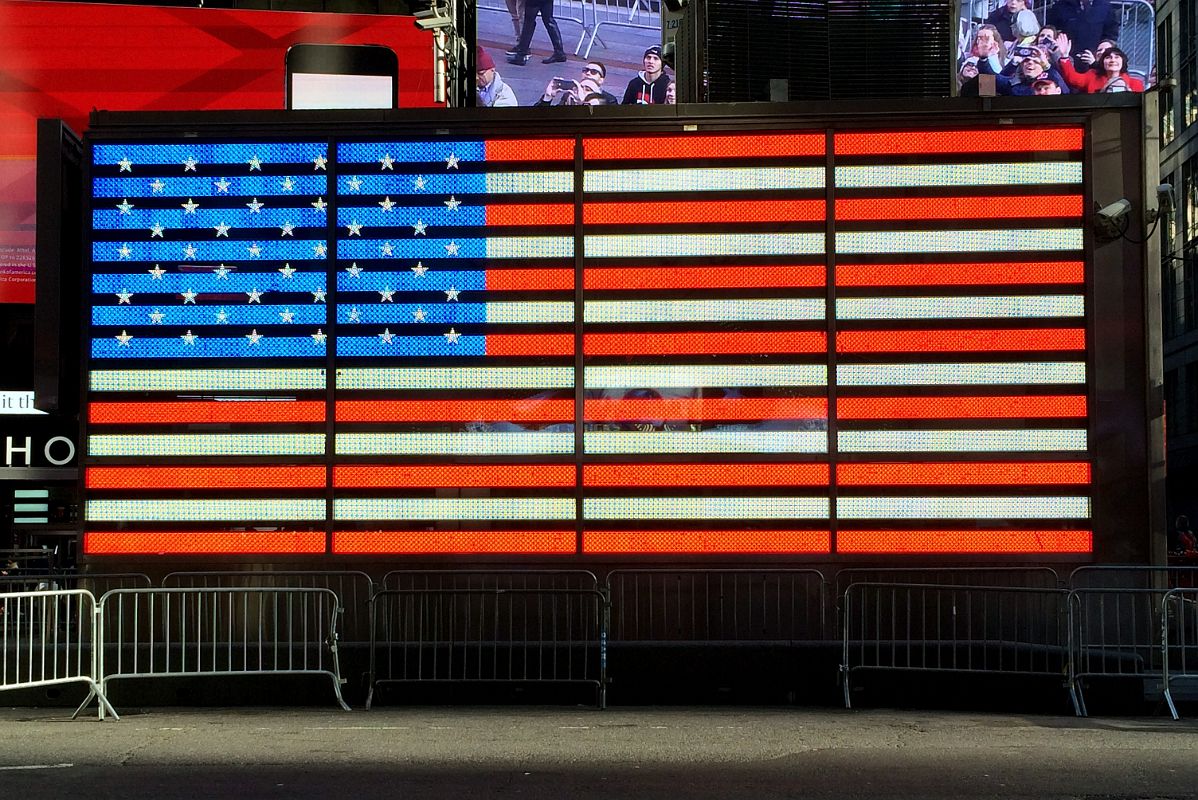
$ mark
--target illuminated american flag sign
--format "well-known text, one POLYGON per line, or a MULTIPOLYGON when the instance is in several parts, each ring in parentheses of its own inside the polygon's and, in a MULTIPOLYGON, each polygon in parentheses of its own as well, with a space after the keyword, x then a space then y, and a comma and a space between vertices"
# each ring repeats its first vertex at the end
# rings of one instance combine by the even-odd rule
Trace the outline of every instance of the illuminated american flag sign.
POLYGON ((272 144, 111 144, 95 145, 86 545, 89 553, 686 555, 1083 554, 1092 551, 1088 312, 1083 247, 1083 128, 1011 126, 998 130, 713 133, 506 139, 450 138, 272 144))

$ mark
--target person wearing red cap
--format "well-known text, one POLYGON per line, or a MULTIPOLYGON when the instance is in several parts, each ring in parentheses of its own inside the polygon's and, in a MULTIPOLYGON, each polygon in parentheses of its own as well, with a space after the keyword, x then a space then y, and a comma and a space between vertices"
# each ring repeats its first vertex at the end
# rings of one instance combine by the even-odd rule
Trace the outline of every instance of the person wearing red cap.
POLYGON ((517 106, 518 102, 515 94, 511 87, 506 84, 495 68, 494 60, 483 47, 476 47, 476 84, 479 107, 508 107, 517 106))

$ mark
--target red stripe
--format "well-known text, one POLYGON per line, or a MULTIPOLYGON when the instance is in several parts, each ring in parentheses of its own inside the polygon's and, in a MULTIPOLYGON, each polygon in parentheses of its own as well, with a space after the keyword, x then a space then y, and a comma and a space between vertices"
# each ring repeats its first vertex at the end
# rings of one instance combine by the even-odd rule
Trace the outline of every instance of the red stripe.
POLYGON ((493 204, 486 206, 486 225, 572 225, 575 221, 573 204, 493 204))
POLYGON ((583 552, 587 554, 745 554, 828 553, 830 549, 830 535, 828 531, 765 530, 636 530, 632 531, 588 531, 583 534, 583 552))
POLYGON ((521 140, 490 140, 485 143, 485 158, 489 161, 521 161, 574 160, 575 143, 573 139, 549 139, 521 140))
POLYGON ((1086 462, 1010 462, 1002 463, 943 462, 939 463, 870 463, 838 464, 836 471, 838 484, 845 486, 903 486, 1012 485, 1089 485, 1091 480, 1090 464, 1086 462))
POLYGON ((827 416, 827 400, 821 397, 806 398, 640 398, 618 399, 588 399, 584 401, 584 418, 591 421, 679 420, 683 421, 700 420, 739 419, 743 420, 784 419, 825 420, 827 416))
POLYGON ((840 397, 837 402, 837 416, 842 419, 869 419, 874 420, 985 418, 1042 418, 1085 417, 1087 412, 1086 397, 1077 395, 1045 396, 1020 396, 932 397, 840 397))
POLYGON ((324 555, 326 551, 325 532, 285 531, 261 532, 207 532, 185 531, 132 532, 122 531, 88 531, 84 533, 83 549, 85 554, 93 556, 126 555, 256 555, 267 554, 290 555, 298 554, 324 555))
POLYGON ((834 134, 834 152, 839 156, 864 155, 919 155, 949 153, 969 153, 984 156, 984 161, 995 161, 1005 152, 1078 151, 1083 147, 1084 130, 1079 127, 1032 128, 1008 126, 988 129, 976 128, 903 131, 851 132, 834 134))
POLYGON ((629 220, 637 220, 638 227, 657 225, 680 224, 821 222, 826 218, 825 201, 821 199, 799 200, 770 200, 683 201, 667 203, 656 201, 616 203, 591 202, 584 205, 583 220, 585 225, 615 224, 626 225, 629 220))
POLYGON ((842 221, 876 220, 881 221, 991 219, 1008 219, 1029 217, 1046 218, 1080 217, 1083 212, 1083 203, 1081 195, 981 197, 925 197, 838 199, 835 204, 835 219, 842 221))
POLYGON ((621 159, 653 160, 666 162, 717 157, 758 159, 773 157, 820 156, 825 153, 825 134, 753 134, 658 136, 648 137, 588 138, 583 141, 584 158, 592 160, 621 159))
POLYGON ((863 553, 961 554, 1068 553, 1085 554, 1092 552, 1092 532, 1073 530, 914 530, 894 531, 880 530, 858 531, 840 530, 837 535, 837 553, 863 553))
POLYGON ((881 264, 837 265, 835 275, 836 284, 840 286, 920 286, 1052 284, 1078 284, 1084 281, 1084 263, 1079 261, 1059 262, 1008 262, 992 263, 881 264))
POLYGON ((719 333, 702 332, 680 333, 614 333, 586 334, 584 338, 584 352, 588 355, 638 355, 649 353, 656 355, 800 353, 822 353, 826 351, 826 334, 821 331, 756 331, 719 333))
POLYGON ((559 290, 572 290, 574 286, 574 269, 489 269, 485 272, 486 280, 486 289, 492 291, 508 291, 529 290, 536 291, 559 290))
POLYGON ((574 334, 487 334, 486 339, 486 356, 514 356, 535 357, 574 354, 574 334))
POLYGON ((1081 328, 1039 328, 1035 329, 855 331, 843 331, 836 334, 837 352, 854 353, 1030 351, 1046 350, 1051 351, 1085 350, 1085 331, 1081 328))
POLYGON ((738 266, 661 267, 654 265, 632 268, 587 268, 584 273, 584 287, 589 290, 623 289, 629 290, 681 289, 758 288, 813 288, 826 286, 826 268, 822 265, 798 265, 790 266, 753 264, 738 266))
POLYGON ((96 402, 88 405, 89 421, 93 424, 190 424, 215 423, 231 424, 324 422, 325 418, 325 403, 321 401, 294 401, 273 400, 265 401, 132 402, 96 402))
POLYGON ((634 464, 589 464, 583 466, 583 484, 589 487, 736 486, 811 486, 826 487, 829 482, 829 465, 820 463, 762 463, 650 464, 638 463, 634 464))
POLYGON ((94 466, 85 468, 85 485, 89 490, 204 489, 255 489, 278 488, 313 489, 325 488, 326 468, 322 465, 302 465, 270 464, 258 466, 206 466, 142 467, 94 466))
POLYGON ((436 465, 372 465, 334 465, 333 478, 335 488, 505 488, 528 487, 573 487, 576 482, 575 464, 548 464, 536 465, 514 464, 436 465))
POLYGON ((508 554, 574 554, 576 550, 576 533, 572 531, 338 531, 333 534, 333 554, 374 555, 458 554, 465 555, 508 554))
POLYGON ((336 406, 336 421, 341 422, 549 422, 572 421, 574 416, 574 401, 570 399, 553 399, 530 398, 510 400, 407 400, 401 401, 369 400, 337 401, 336 406))

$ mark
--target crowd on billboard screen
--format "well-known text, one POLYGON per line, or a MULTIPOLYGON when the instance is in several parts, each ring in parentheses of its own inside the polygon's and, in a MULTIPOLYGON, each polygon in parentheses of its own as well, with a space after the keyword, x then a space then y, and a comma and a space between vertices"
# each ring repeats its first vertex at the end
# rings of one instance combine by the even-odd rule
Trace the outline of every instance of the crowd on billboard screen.
POLYGON ((995 94, 1017 96, 1083 93, 1141 92, 1155 82, 1155 25, 1153 4, 1147 0, 962 0, 957 74, 960 95, 975 96, 993 79, 995 94))

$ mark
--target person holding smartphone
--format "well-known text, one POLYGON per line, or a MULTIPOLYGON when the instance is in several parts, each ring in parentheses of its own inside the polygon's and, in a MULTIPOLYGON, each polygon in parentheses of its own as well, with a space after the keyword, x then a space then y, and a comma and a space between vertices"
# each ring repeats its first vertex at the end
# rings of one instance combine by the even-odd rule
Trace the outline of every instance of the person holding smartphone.
POLYGON ((606 66, 600 61, 589 61, 583 66, 579 79, 575 80, 558 77, 551 79, 541 97, 534 105, 538 106, 559 105, 573 105, 588 104, 588 97, 593 94, 599 94, 604 104, 618 104, 617 98, 602 88, 606 77, 606 66))

